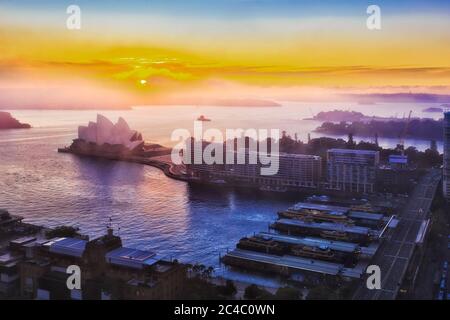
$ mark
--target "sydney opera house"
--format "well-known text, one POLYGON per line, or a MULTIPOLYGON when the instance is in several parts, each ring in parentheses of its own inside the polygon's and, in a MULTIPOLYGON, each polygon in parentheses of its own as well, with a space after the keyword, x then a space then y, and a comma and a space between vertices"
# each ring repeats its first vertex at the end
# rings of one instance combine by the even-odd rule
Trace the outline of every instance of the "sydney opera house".
POLYGON ((117 155, 126 154, 139 154, 143 152, 144 148, 144 142, 141 133, 131 129, 125 120, 121 116, 115 124, 103 115, 97 114, 97 122, 91 122, 86 126, 78 126, 78 138, 74 140, 70 148, 73 152, 85 154, 96 154, 100 153, 105 154, 113 154, 117 155))

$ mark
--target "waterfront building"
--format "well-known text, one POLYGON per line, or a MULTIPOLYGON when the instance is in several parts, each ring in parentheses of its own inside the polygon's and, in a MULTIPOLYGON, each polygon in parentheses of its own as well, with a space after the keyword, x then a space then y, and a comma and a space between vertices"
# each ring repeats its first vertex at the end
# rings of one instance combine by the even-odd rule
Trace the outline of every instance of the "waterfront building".
POLYGON ((443 191, 444 197, 448 200, 450 200, 450 111, 444 113, 444 147, 443 170, 443 191))
POLYGON ((142 154, 144 147, 144 142, 142 136, 139 132, 132 130, 124 119, 120 117, 116 124, 112 123, 109 119, 99 114, 98 113, 96 122, 91 122, 86 126, 78 126, 78 138, 73 140, 72 145, 67 149, 70 151, 78 154, 93 155, 115 155, 142 154))
MULTIPOLYGON (((229 252, 221 259, 224 263, 235 267, 276 273, 298 279, 305 284, 310 283, 315 285, 319 281, 336 280, 336 277, 346 280, 363 278, 365 270, 376 253, 386 231, 390 232, 388 228, 394 216, 387 216, 379 212, 356 211, 352 203, 333 205, 324 203, 324 198, 315 196, 316 200, 320 198, 320 203, 300 202, 289 208, 278 213, 279 218, 269 226, 277 232, 262 232, 253 236, 242 238, 238 243, 235 250, 229 252)), ((376 208, 365 201, 365 205, 376 208)))
POLYGON ((278 157, 273 157, 271 161, 277 161, 278 171, 273 175, 262 175, 261 172, 262 165, 260 163, 256 164, 234 164, 225 166, 226 172, 231 172, 234 179, 241 181, 245 183, 255 184, 263 188, 266 187, 267 189, 276 188, 318 188, 321 177, 321 157, 311 155, 297 154, 279 153, 278 157))
POLYGON ((281 153, 274 155, 270 155, 272 163, 271 165, 275 165, 278 169, 275 174, 269 175, 263 175, 261 169, 268 166, 261 163, 258 152, 254 151, 250 151, 246 148, 235 150, 227 150, 223 144, 223 159, 222 163, 207 164, 201 156, 202 151, 211 143, 203 142, 187 143, 187 152, 191 155, 192 163, 185 163, 188 175, 206 182, 221 183, 229 183, 244 186, 255 186, 265 190, 285 191, 289 189, 305 188, 312 189, 318 188, 321 181, 322 173, 322 168, 321 157, 312 155, 281 153), (240 153, 244 155, 245 160, 243 164, 237 161, 240 153), (229 159, 232 152, 233 163, 226 163, 227 153, 229 159), (200 147, 196 148, 193 147, 195 143, 199 143, 200 147), (199 158, 200 163, 192 161, 199 158), (257 161, 250 161, 253 157, 257 161))
POLYGON ((112 234, 112 230, 108 228, 108 234, 99 238, 89 241, 77 238, 38 239, 30 237, 11 241, 5 253, 0 256, 0 293, 8 297, 16 296, 21 298, 38 299, 69 299, 73 300, 88 299, 177 299, 181 293, 185 282, 186 273, 185 266, 175 261, 166 261, 153 252, 128 248, 122 246, 121 238, 112 234), (81 289, 68 290, 67 281, 69 275, 66 271, 69 265, 79 266, 81 271, 81 289))
POLYGON ((344 149, 330 149, 327 153, 328 185, 329 189, 339 191, 351 193, 371 193, 375 191, 375 187, 376 171, 379 164, 379 151, 344 149))
POLYGON ((143 144, 142 134, 134 130, 131 130, 127 122, 121 117, 119 118, 117 123, 113 124, 109 119, 99 113, 97 116, 97 122, 89 122, 88 126, 78 126, 78 138, 87 142, 96 144, 100 146, 105 144, 114 145, 122 145, 129 150, 133 150, 143 144))

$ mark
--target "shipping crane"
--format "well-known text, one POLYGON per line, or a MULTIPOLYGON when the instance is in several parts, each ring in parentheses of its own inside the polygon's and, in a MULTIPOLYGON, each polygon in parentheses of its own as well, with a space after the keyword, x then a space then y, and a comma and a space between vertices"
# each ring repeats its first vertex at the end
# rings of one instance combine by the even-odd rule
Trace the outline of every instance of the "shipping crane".
POLYGON ((404 140, 407 133, 407 132, 411 118, 412 112, 412 110, 410 110, 409 114, 402 132, 401 133, 399 139, 399 147, 400 145, 402 155, 404 155, 404 140))

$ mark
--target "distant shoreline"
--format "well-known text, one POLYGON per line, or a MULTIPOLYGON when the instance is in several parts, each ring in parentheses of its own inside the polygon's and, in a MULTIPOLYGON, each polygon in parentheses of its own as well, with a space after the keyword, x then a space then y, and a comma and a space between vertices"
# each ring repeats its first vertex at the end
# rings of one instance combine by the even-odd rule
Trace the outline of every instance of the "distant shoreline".
POLYGON ((31 125, 27 123, 22 123, 11 115, 9 112, 0 111, 0 130, 17 129, 27 129, 31 128, 31 125))
POLYGON ((380 138, 399 138, 403 134, 407 138, 411 139, 430 140, 443 141, 443 122, 429 119, 412 119, 409 123, 405 120, 377 121, 376 120, 368 122, 357 121, 348 123, 346 122, 337 123, 329 122, 323 122, 320 126, 313 130, 314 132, 324 134, 341 136, 344 135, 352 134, 356 137, 367 138, 377 136, 380 138))
POLYGON ((132 110, 133 108, 134 107, 113 108, 69 108, 47 107, 38 107, 34 108, 30 107, 0 107, 0 111, 5 111, 9 110, 18 111, 34 111, 38 110, 61 111, 94 111, 98 110, 111 111, 115 111, 132 110))
POLYGON ((148 107, 169 106, 185 106, 189 107, 194 106, 221 107, 242 108, 258 108, 260 107, 265 108, 278 107, 282 107, 283 105, 279 103, 272 100, 258 99, 212 99, 210 100, 206 99, 204 100, 191 100, 179 101, 157 102, 153 102, 149 104, 140 104, 134 106, 144 108, 148 107))
POLYGON ((185 106, 189 107, 194 106, 222 107, 239 108, 261 108, 282 107, 282 104, 271 100, 259 99, 219 99, 215 100, 202 100, 182 101, 158 102, 152 101, 147 104, 134 104, 129 106, 119 107, 79 107, 81 108, 73 107, 56 107, 52 106, 48 107, 32 107, 28 106, 20 107, 15 106, 15 107, 0 106, 0 110, 56 110, 79 111, 88 111, 97 110, 114 111, 131 110, 137 107, 141 108, 145 108, 165 106, 185 106))

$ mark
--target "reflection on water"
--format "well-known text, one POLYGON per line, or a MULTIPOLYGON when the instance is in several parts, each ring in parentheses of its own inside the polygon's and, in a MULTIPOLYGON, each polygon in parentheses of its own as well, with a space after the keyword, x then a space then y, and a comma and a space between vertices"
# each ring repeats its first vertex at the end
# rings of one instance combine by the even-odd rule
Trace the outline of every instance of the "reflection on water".
POLYGON ((274 219, 277 211, 291 204, 296 200, 271 197, 251 192, 239 193, 229 190, 214 190, 202 187, 191 187, 182 182, 169 179, 157 169, 137 164, 104 160, 57 153, 56 148, 67 143, 64 137, 57 137, 46 140, 26 140, 16 143, 1 143, 0 168, 2 175, 0 182, 0 207, 5 207, 13 213, 23 215, 27 221, 48 226, 67 224, 80 227, 82 232, 94 237, 103 234, 110 218, 126 245, 144 249, 151 249, 168 258, 176 258, 182 261, 197 262, 217 266, 219 254, 231 249, 242 236, 267 229, 268 223, 274 219))
MULTIPOLYGON (((432 113, 422 112, 427 107, 440 107, 440 104, 426 103, 381 103, 373 105, 364 105, 352 103, 312 103, 282 102, 283 107, 242 108, 238 107, 192 106, 161 106, 137 107, 131 110, 109 110, 100 112, 114 121, 120 116, 124 117, 131 127, 141 132, 148 141, 172 146, 177 142, 171 141, 171 133, 178 128, 184 128, 193 131, 193 121, 202 113, 213 121, 203 123, 204 128, 216 128, 225 132, 226 128, 280 129, 285 131, 293 137, 295 133, 300 140, 306 141, 309 132, 313 138, 318 136, 312 131, 322 123, 315 121, 306 121, 302 119, 309 118, 321 111, 327 111, 336 109, 358 111, 368 116, 396 117, 401 118, 408 115, 412 109, 412 117, 424 117, 438 119, 444 116, 440 113, 432 113)), ((47 110, 43 111, 35 110, 12 110, 11 113, 19 120, 33 125, 33 137, 49 135, 59 135, 75 133, 78 126, 96 118, 97 111, 93 110, 82 111, 68 110, 47 110)), ((407 147, 411 145, 415 146, 420 150, 424 150, 429 147, 430 142, 425 140, 410 140, 406 138, 405 142, 407 147)), ((397 138, 391 139, 379 138, 380 145, 384 147, 395 147, 398 142, 397 138)), ((15 132, 10 138, 23 138, 29 136, 18 130, 10 130, 15 132)), ((75 136, 66 136, 66 145, 75 136)), ((371 141, 375 137, 368 137, 363 140, 371 141)), ((442 150, 442 144, 438 142, 438 147, 442 150)), ((0 137, 0 143, 6 138, 0 137)), ((361 137, 356 137, 357 141, 361 137)))
MULTIPOLYGON (((154 250, 165 257, 217 266, 219 262, 219 255, 232 248, 241 237, 266 230, 269 223, 275 219, 277 211, 291 205, 299 199, 257 193, 189 186, 183 182, 168 179, 158 169, 136 164, 78 157, 70 154, 57 154, 56 148, 70 144, 77 126, 95 118, 96 111, 14 111, 13 115, 23 122, 29 122, 37 127, 27 130, 9 130, 0 132, 0 205, 15 214, 23 215, 26 221, 49 226, 66 224, 80 227, 82 232, 94 237, 103 234, 110 219, 127 246, 154 250)), ((142 109, 131 111, 109 111, 104 114, 114 119, 123 114, 132 127, 143 132, 145 137, 156 142, 167 142, 173 129, 184 127, 189 129, 198 114, 204 114, 213 119, 210 126, 240 128, 257 127, 268 128, 277 127, 306 135, 317 123, 299 120, 309 116, 309 112, 291 107, 277 109, 275 113, 272 108, 251 108, 179 107, 163 113, 154 109, 142 109)), ((424 147, 428 147, 428 142, 422 142, 424 147)))

